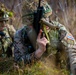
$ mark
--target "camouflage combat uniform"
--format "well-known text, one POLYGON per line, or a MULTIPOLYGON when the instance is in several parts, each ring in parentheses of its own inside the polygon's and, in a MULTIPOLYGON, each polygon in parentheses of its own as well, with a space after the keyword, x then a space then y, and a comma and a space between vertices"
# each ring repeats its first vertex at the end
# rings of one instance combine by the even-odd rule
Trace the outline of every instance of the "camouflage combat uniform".
MULTIPOLYGON (((30 41, 34 40, 35 41, 36 40, 34 36, 32 35, 32 40, 29 40, 30 37, 29 37, 29 33, 32 32, 32 28, 27 26, 24 26, 24 27, 16 32, 14 39, 14 57, 16 62, 18 62, 19 60, 19 62, 23 60, 24 60, 25 63, 29 63, 33 60, 35 60, 35 57, 34 52, 35 50, 34 45, 33 47, 30 41)), ((31 33, 30 35, 33 34, 35 33, 31 33)))
MULTIPOLYGON (((28 26, 24 26, 24 27, 16 32, 14 39, 14 57, 16 62, 23 60, 24 60, 25 63, 28 63, 32 61, 33 60, 37 60, 35 56, 34 50, 35 52, 36 48, 36 32, 35 34, 34 30, 31 30, 34 29, 28 26), (28 44, 29 42, 30 41, 30 44, 28 44), (31 28, 32 29, 30 29, 30 28, 31 28), (32 31, 33 31, 33 32, 32 33, 32 31), (27 35, 28 35, 28 36, 27 37, 27 35), (28 39, 27 40, 27 38, 28 38, 28 39), (29 39, 30 39, 31 40, 29 40, 29 39)), ((47 2, 41 1, 43 2, 41 2, 43 7, 46 7, 44 8, 45 10, 44 14, 50 13, 49 14, 49 16, 52 12, 51 7, 49 6, 47 2), (46 4, 46 5, 45 6, 45 4, 46 4), (47 10, 48 10, 48 11, 47 12, 47 10)), ((33 19, 34 18, 30 16, 26 16, 24 20, 27 20, 24 22, 28 22, 25 24, 29 25, 32 25, 33 23, 32 24, 33 19), (29 23, 30 20, 31 23, 29 23), (28 18, 27 19, 27 17, 28 17, 28 18)), ((30 7, 28 4, 29 7, 26 6, 27 8, 25 9, 29 10, 27 9, 28 7, 30 10, 31 11, 31 10, 33 11, 36 10, 36 9, 33 10, 34 9, 32 8, 30 9, 30 7)), ((38 6, 34 7, 36 8, 38 6)), ((44 15, 45 17, 47 16, 45 15, 44 15)), ((29 3, 31 4, 30 1, 29 3)), ((26 3, 27 3, 27 2, 26 1, 26 3)), ((23 11, 23 13, 24 13, 24 12, 23 11)))
POLYGON ((60 24, 60 27, 58 24, 59 30, 59 31, 61 34, 60 33, 61 42, 66 48, 66 50, 64 51, 66 51, 68 55, 67 54, 66 57, 68 56, 69 60, 68 64, 69 63, 70 63, 69 66, 70 64, 70 69, 73 74, 75 74, 76 64, 76 53, 75 55, 76 49, 76 43, 75 39, 71 33, 65 28, 66 27, 60 24), (64 32, 60 32, 63 30, 64 30, 64 32))
POLYGON ((10 25, 6 23, 8 22, 10 15, 9 17, 9 13, 5 7, 3 3, 1 6, 0 4, 0 57, 8 57, 6 56, 10 57, 8 56, 12 55, 12 48, 13 38, 16 31, 13 26, 14 25, 10 25))
MULTIPOLYGON (((63 55, 65 56, 65 59, 61 59, 62 64, 65 62, 65 65, 62 66, 65 66, 66 65, 67 68, 67 63, 69 63, 70 69, 73 74, 75 75, 75 69, 76 69, 76 41, 72 34, 66 29, 65 26, 59 23, 59 22, 56 22, 56 21, 50 21, 51 22, 43 21, 43 23, 47 25, 47 24, 51 27, 51 29, 53 29, 53 30, 56 29, 58 32, 59 35, 58 36, 59 43, 58 43, 58 49, 60 49, 60 53, 62 51, 62 45, 64 47, 64 52, 66 52, 66 55, 63 54, 64 53, 60 54, 60 57, 57 58, 57 59, 59 58, 63 55), (67 59, 69 59, 68 62, 67 59)), ((59 54, 58 54, 59 55, 59 54)))
MULTIPOLYGON (((7 28, 6 26, 2 32, 5 34, 0 40, 0 56, 2 57, 6 57, 10 55, 13 55, 8 53, 11 53, 10 52, 10 50, 11 52, 13 48, 12 47, 12 42, 13 42, 12 38, 14 37, 15 31, 15 29, 11 26, 9 24, 7 28), (8 29, 8 27, 9 27, 9 28, 8 29), (11 35, 11 33, 12 33, 12 34, 11 35), (8 52, 8 51, 9 51, 9 52, 8 52)), ((0 34, 0 36, 1 36, 1 35, 0 34)))
MULTIPOLYGON (((14 45, 15 49, 14 54, 16 63, 17 62, 23 60, 24 60, 25 63, 28 63, 37 58, 35 58, 34 50, 37 50, 33 48, 32 47, 30 44, 28 48, 28 44, 27 44, 29 39, 30 38, 26 39, 26 34, 27 36, 26 31, 27 33, 31 32, 31 30, 30 28, 28 32, 25 26, 24 28, 21 29, 16 32, 14 39, 14 45)), ((52 26, 51 25, 52 29, 51 27, 51 30, 54 30, 52 28, 53 28, 58 30, 56 30, 57 34, 56 32, 58 39, 56 39, 58 42, 59 43, 61 44, 61 42, 63 47, 64 45, 65 49, 65 52, 70 56, 68 56, 70 60, 70 62, 75 60, 73 56, 72 57, 73 51, 73 49, 72 51, 74 44, 75 46, 75 40, 73 36, 68 32, 64 26, 65 25, 59 24, 61 23, 54 21, 52 21, 50 22, 52 26), (71 50, 71 51, 68 50, 72 49, 71 50)), ((49 17, 52 13, 52 9, 49 7, 51 6, 49 6, 43 2, 43 5, 45 5, 44 10, 45 10, 44 14, 44 18, 49 18, 49 17), (49 10, 51 11, 48 11, 49 10)), ((50 34, 50 38, 51 40, 50 41, 52 42, 52 39, 54 43, 56 44, 58 43, 55 42, 54 41, 56 40, 54 39, 53 38, 51 35, 51 32, 50 34)), ((61 45, 60 45, 58 44, 60 48, 61 48, 61 45)), ((35 40, 33 37, 31 38, 35 40)), ((54 45, 53 43, 50 45, 54 45)), ((46 26, 46 23, 45 24, 46 26)), ((74 50, 75 52, 75 49, 74 50)))
MULTIPOLYGON (((40 59, 36 58, 35 53, 34 53, 37 48, 36 41, 36 33, 35 33, 33 28, 29 26, 24 26, 23 28, 17 31, 14 37, 14 58, 17 63, 22 62, 20 61, 24 61, 25 64, 30 63, 33 61, 36 61, 40 59)), ((49 55, 51 51, 54 55, 55 53, 56 45, 56 41, 52 46, 53 47, 48 47, 47 49, 51 49, 50 48, 54 50, 47 50, 43 55, 44 57, 48 55, 48 53, 49 55), (54 48, 55 47, 55 50, 54 48), (54 46, 53 46, 53 45, 54 45, 54 46)), ((51 38, 50 33, 48 33, 50 38, 51 38)), ((50 40, 53 44, 52 39, 50 39, 50 40)))

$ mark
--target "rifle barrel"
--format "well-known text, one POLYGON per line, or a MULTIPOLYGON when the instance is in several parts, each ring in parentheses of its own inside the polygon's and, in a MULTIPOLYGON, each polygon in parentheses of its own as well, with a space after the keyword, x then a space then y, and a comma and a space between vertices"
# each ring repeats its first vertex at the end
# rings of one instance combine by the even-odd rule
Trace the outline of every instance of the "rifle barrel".
POLYGON ((39 0, 39 2, 38 9, 40 6, 41 0, 39 0))

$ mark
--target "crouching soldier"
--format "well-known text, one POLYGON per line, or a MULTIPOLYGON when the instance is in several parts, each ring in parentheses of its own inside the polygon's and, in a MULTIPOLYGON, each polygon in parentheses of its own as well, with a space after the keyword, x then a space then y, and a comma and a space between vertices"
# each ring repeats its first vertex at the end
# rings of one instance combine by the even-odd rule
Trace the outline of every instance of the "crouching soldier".
POLYGON ((12 44, 13 40, 12 39, 14 35, 15 31, 14 27, 11 25, 7 24, 9 19, 9 16, 7 12, 3 6, 1 6, 0 9, 0 57, 4 57, 4 58, 12 56, 12 44))

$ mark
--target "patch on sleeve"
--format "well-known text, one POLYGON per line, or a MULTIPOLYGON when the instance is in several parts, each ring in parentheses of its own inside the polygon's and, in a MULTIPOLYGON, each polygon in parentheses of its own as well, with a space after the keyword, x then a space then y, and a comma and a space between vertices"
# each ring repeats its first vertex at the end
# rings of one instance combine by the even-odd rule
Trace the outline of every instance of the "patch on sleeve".
POLYGON ((67 46, 70 45, 74 45, 75 44, 75 40, 73 36, 71 35, 73 34, 68 33, 67 34, 62 41, 63 45, 64 43, 65 42, 67 46))
POLYGON ((66 35, 67 39, 71 40, 75 40, 73 36, 71 35, 67 35, 67 37, 66 35))

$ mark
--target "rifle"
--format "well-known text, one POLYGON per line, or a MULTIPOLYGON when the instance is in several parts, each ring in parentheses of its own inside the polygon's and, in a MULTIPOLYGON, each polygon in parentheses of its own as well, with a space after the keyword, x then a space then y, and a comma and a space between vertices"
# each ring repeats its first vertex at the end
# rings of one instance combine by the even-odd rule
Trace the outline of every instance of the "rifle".
POLYGON ((37 36, 39 32, 41 27, 41 24, 39 23, 43 15, 44 8, 42 7, 44 6, 40 6, 41 0, 39 0, 39 4, 37 9, 34 13, 33 26, 34 30, 35 29, 37 36))
POLYGON ((50 41, 49 37, 47 33, 48 33, 45 25, 40 22, 42 17, 43 17, 44 10, 43 6, 40 6, 41 0, 39 0, 39 4, 37 9, 34 13, 33 26, 34 29, 37 35, 38 35, 38 34, 41 28, 43 31, 42 36, 45 35, 49 42, 50 42, 50 41))

